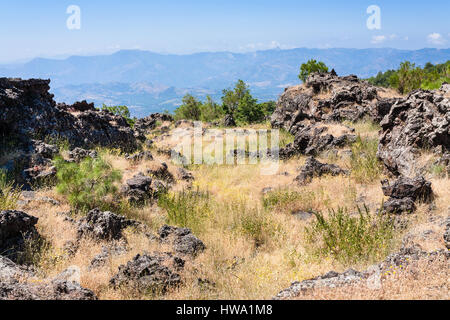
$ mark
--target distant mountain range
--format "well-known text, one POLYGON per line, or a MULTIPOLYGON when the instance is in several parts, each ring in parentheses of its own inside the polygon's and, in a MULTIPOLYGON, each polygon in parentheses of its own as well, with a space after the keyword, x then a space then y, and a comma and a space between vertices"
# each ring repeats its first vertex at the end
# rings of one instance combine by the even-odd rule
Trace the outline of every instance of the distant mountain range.
POLYGON ((302 63, 312 58, 323 61, 340 75, 355 74, 363 78, 375 75, 380 71, 397 68, 402 61, 408 60, 423 66, 426 62, 440 63, 450 60, 450 49, 425 49, 413 51, 392 49, 313 49, 299 48, 286 50, 277 49, 247 53, 216 52, 185 55, 161 54, 136 50, 124 50, 110 55, 88 56, 75 56, 62 60, 37 58, 24 64, 0 65, 0 77, 43 78, 50 78, 52 90, 57 101, 70 103, 85 99, 100 105, 104 103, 109 105, 128 104, 134 116, 144 116, 150 113, 165 110, 171 111, 180 104, 181 98, 188 92, 200 98, 210 95, 216 100, 220 99, 222 89, 231 87, 239 78, 250 84, 253 95, 262 101, 272 99, 276 100, 286 87, 300 82, 297 76, 302 63))

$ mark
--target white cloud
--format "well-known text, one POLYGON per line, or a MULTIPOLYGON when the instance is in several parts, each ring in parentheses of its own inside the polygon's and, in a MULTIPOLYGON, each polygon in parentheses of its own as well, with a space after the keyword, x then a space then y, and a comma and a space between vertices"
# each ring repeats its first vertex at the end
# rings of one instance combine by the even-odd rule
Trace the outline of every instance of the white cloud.
POLYGON ((282 47, 281 46, 281 45, 280 43, 276 41, 272 41, 270 44, 269 48, 273 49, 278 48, 282 47))
POLYGON ((383 35, 377 35, 379 36, 374 36, 372 37, 372 41, 370 41, 374 44, 379 44, 384 42, 385 40, 386 42, 387 37, 383 35))
POLYGON ((399 37, 395 34, 391 34, 389 37, 390 40, 394 40, 398 38, 399 37))
POLYGON ((441 45, 445 43, 446 41, 441 34, 437 33, 432 33, 427 36, 428 42, 429 42, 435 45, 441 45))
POLYGON ((397 34, 391 34, 389 35, 377 35, 372 37, 371 42, 373 44, 381 44, 390 41, 408 41, 410 37, 406 36, 402 36, 397 34))

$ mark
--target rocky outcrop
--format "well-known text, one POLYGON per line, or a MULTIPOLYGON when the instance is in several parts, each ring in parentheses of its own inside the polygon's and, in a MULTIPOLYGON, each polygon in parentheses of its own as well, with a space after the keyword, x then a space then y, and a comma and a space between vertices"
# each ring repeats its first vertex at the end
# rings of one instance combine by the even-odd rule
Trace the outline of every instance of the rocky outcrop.
POLYGON ((416 210, 416 206, 414 201, 410 198, 397 199, 395 198, 390 198, 385 202, 383 204, 383 213, 393 214, 412 213, 416 210))
POLYGON ((383 205, 383 212, 388 213, 400 214, 404 212, 411 213, 416 210, 415 201, 430 202, 433 200, 433 193, 430 182, 425 180, 423 177, 410 178, 406 177, 401 177, 392 183, 386 180, 381 181, 383 192, 385 196, 390 197, 383 205))
POLYGON ((147 174, 155 178, 166 182, 170 184, 174 183, 175 179, 172 173, 168 170, 168 165, 164 162, 159 164, 156 168, 147 170, 147 174))
POLYGON ((144 160, 148 161, 152 161, 153 159, 153 155, 148 151, 143 151, 133 155, 128 155, 127 154, 126 159, 132 162, 139 162, 144 160))
POLYGON ((185 181, 186 181, 190 182, 194 180, 194 177, 191 172, 188 171, 183 168, 178 168, 177 171, 177 175, 178 179, 185 181))
POLYGON ((18 171, 23 168, 23 170, 20 175, 15 177, 16 183, 26 185, 41 185, 45 183, 50 183, 56 177, 56 169, 52 164, 52 160, 59 152, 58 146, 47 144, 39 140, 31 140, 29 146, 24 148, 19 156, 15 158, 12 168, 10 172, 18 171))
POLYGON ((94 209, 89 212, 86 217, 82 218, 78 223, 77 236, 79 240, 83 237, 90 237, 99 240, 118 240, 122 238, 122 231, 126 228, 132 226, 138 226, 138 222, 131 220, 129 220, 123 217, 110 212, 103 212, 98 209, 94 209))
POLYGON ((383 101, 379 96, 377 92, 377 88, 364 81, 359 80, 356 76, 339 77, 332 73, 317 73, 311 75, 303 85, 288 88, 279 98, 277 108, 273 114, 271 119, 271 123, 274 128, 283 128, 295 135, 299 129, 299 124, 306 120, 313 121, 337 121, 348 120, 355 121, 368 116, 374 119, 379 118, 388 111, 388 105, 384 104, 377 106, 377 103, 383 101))
POLYGON ((141 173, 139 173, 125 182, 127 183, 122 187, 121 192, 127 198, 129 202, 133 204, 140 205, 145 204, 145 202, 153 198, 155 191, 152 187, 152 179, 149 177, 141 173))
POLYGON ((68 152, 68 161, 71 162, 80 162, 86 158, 90 157, 90 158, 94 159, 98 157, 97 151, 93 150, 86 150, 82 148, 77 148, 72 149, 74 150, 68 152))
POLYGON ((305 185, 311 182, 314 177, 319 177, 325 175, 330 175, 334 176, 341 175, 348 175, 349 173, 348 171, 343 169, 336 165, 332 164, 325 164, 320 162, 313 157, 309 157, 306 161, 305 165, 301 168, 301 172, 295 179, 296 182, 301 185, 305 185))
POLYGON ((135 130, 141 133, 146 134, 150 133, 153 129, 155 129, 159 121, 160 122, 164 122, 166 121, 173 122, 174 120, 172 116, 168 114, 154 113, 144 118, 138 119, 136 121, 134 126, 135 130))
POLYGON ((382 128, 377 156, 382 160, 385 166, 392 174, 410 176, 419 169, 416 164, 420 149, 427 149, 433 151, 441 156, 450 153, 450 99, 445 97, 441 91, 432 91, 416 90, 403 99, 397 99, 391 108, 389 112, 380 123, 382 128))
POLYGON ((321 152, 327 150, 343 147, 356 141, 356 135, 349 133, 344 133, 339 135, 328 133, 329 129, 326 125, 311 125, 298 123, 295 128, 295 135, 294 142, 279 150, 279 155, 281 159, 286 159, 298 154, 309 155, 317 155, 321 152))
POLYGON ((97 298, 94 293, 90 290, 83 288, 78 282, 65 279, 57 278, 47 281, 36 279, 33 273, 23 267, 17 265, 6 257, 0 256, 0 300, 96 300, 97 298))
POLYGON ((160 239, 164 242, 168 242, 172 243, 175 252, 179 254, 195 256, 201 252, 205 250, 205 246, 203 242, 192 234, 191 230, 186 228, 179 228, 165 225, 158 231, 160 239))
POLYGON ((89 270, 92 270, 97 269, 106 265, 107 263, 112 257, 119 256, 126 253, 127 251, 127 247, 125 243, 123 242, 114 242, 110 244, 102 247, 102 251, 92 259, 89 266, 89 270))
POLYGON ((185 261, 182 259, 169 253, 155 253, 149 254, 137 255, 125 265, 121 265, 117 274, 110 280, 110 284, 115 288, 119 288, 123 285, 136 290, 164 294, 169 288, 174 288, 181 284, 181 278, 178 271, 184 268, 185 261))
POLYGON ((322 276, 317 277, 299 282, 293 282, 290 287, 280 292, 275 298, 276 300, 291 298, 300 296, 301 294, 314 289, 321 288, 333 288, 340 287, 348 285, 355 284, 361 281, 363 274, 352 269, 350 269, 343 273, 338 273, 334 271, 331 271, 322 276))
POLYGON ((437 259, 442 259, 449 260, 450 254, 444 250, 438 250, 431 252, 427 252, 423 251, 419 248, 412 246, 407 247, 403 247, 397 252, 390 255, 381 263, 371 266, 367 270, 360 272, 350 269, 343 273, 331 271, 321 276, 299 282, 293 282, 289 288, 283 290, 274 297, 275 300, 280 300, 298 297, 311 291, 317 289, 333 289, 346 286, 365 286, 371 289, 380 289, 382 285, 381 281, 383 274, 391 271, 394 267, 399 268, 403 268, 422 259, 429 261, 437 259))
POLYGON ((431 186, 431 182, 426 181, 423 177, 419 176, 415 178, 401 177, 392 183, 389 183, 388 180, 384 180, 381 182, 384 195, 390 197, 398 199, 407 198, 411 198, 413 201, 420 200, 424 202, 430 202, 433 198, 433 192, 431 186))
MULTIPOLYGON (((28 80, 0 78, 0 136, 5 141, 14 141, 13 145, 9 143, 10 154, 16 155, 7 163, 0 163, 1 167, 14 174, 15 182, 27 189, 31 186, 53 183, 57 171, 51 164, 51 159, 59 152, 59 148, 54 145, 44 143, 43 141, 67 141, 71 148, 80 148, 88 149, 99 146, 117 148, 130 152, 137 149, 138 143, 131 128, 124 118, 105 111, 97 111, 93 105, 86 102, 78 102, 72 105, 56 104, 49 92, 49 80, 32 79, 28 80)), ((80 157, 84 157, 82 150, 75 149, 74 161, 78 161, 80 157)), ((0 141, 0 150, 4 148, 0 141)))
POLYGON ((42 80, 32 79, 28 80, 0 78, 0 129, 4 135, 19 136, 26 145, 28 139, 50 137, 57 139, 65 139, 74 147, 88 148, 98 146, 119 148, 131 151, 137 149, 137 143, 132 130, 124 117, 114 115, 108 112, 95 110, 92 105, 85 103, 76 103, 72 105, 56 104, 53 99, 53 95, 49 93, 49 86, 50 80, 42 80))
POLYGON ((9 210, 0 212, 0 254, 15 259, 17 255, 23 248, 25 239, 32 238, 39 236, 35 227, 39 219, 20 211, 9 210))

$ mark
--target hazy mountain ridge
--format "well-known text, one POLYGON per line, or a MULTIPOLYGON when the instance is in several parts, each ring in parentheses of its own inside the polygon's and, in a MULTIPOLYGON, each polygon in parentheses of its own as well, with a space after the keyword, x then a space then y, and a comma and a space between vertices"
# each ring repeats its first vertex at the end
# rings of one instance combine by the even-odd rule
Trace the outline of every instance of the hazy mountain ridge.
POLYGON ((425 49, 413 51, 390 49, 312 49, 301 48, 286 50, 277 49, 248 53, 215 52, 186 55, 160 54, 146 51, 132 50, 119 51, 115 54, 84 57, 75 56, 62 60, 55 60, 38 58, 21 65, 0 66, 0 75, 10 77, 33 78, 48 78, 52 80, 51 86, 56 100, 70 103, 76 100, 86 99, 96 103, 123 104, 138 107, 131 110, 139 116, 152 112, 167 109, 172 110, 179 102, 185 93, 190 92, 199 97, 203 97, 209 94, 218 100, 222 89, 229 87, 238 79, 242 79, 251 85, 252 93, 261 100, 275 99, 283 92, 284 87, 299 83, 297 76, 300 64, 312 58, 323 61, 330 67, 334 68, 338 74, 355 74, 363 78, 373 76, 378 72, 397 67, 401 61, 409 60, 423 66, 426 62, 440 63, 450 59, 450 49, 425 49))

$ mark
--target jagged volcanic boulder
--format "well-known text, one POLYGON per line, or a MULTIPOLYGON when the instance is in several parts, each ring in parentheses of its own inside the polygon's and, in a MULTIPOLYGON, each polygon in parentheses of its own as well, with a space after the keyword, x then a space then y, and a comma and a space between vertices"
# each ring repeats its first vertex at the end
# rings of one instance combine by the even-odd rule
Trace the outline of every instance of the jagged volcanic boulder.
POLYGON ((152 130, 156 128, 158 122, 163 122, 167 121, 169 122, 173 122, 174 120, 172 116, 168 114, 155 113, 143 118, 136 120, 134 128, 135 128, 135 130, 143 134, 147 134, 152 130))
POLYGON ((351 285, 357 283, 361 281, 364 275, 363 274, 352 269, 350 269, 343 273, 338 273, 334 271, 331 271, 322 276, 299 282, 293 282, 290 287, 280 292, 275 298, 276 300, 282 299, 286 299, 296 297, 301 295, 302 293, 319 288, 333 288, 346 286, 351 285))
POLYGON ((120 148, 126 151, 134 151, 138 146, 132 129, 124 118, 105 111, 97 111, 90 105, 84 102, 70 106, 63 104, 56 105, 53 95, 49 93, 49 80, 29 79, 31 80, 0 78, 0 128, 2 134, 19 136, 26 145, 26 140, 37 137, 42 138, 49 136, 58 139, 64 138, 74 147, 88 148, 98 146, 120 148))
POLYGON ((77 235, 79 239, 86 236, 101 240, 118 240, 122 238, 122 231, 129 226, 138 226, 138 222, 126 219, 126 218, 110 212, 103 212, 98 209, 94 209, 89 212, 86 217, 82 218, 78 223, 77 235))
POLYGON ((334 176, 341 175, 348 175, 349 173, 348 171, 343 169, 336 165, 332 164, 325 164, 320 162, 313 157, 309 157, 306 161, 305 165, 301 169, 300 174, 296 177, 295 181, 296 181, 301 185, 309 184, 314 177, 319 177, 325 175, 330 175, 334 176))
POLYGON ((423 177, 419 176, 415 178, 401 177, 392 183, 389 183, 388 180, 384 180, 381 182, 384 195, 393 198, 397 199, 410 198, 414 201, 419 200, 426 202, 430 202, 433 198, 433 193, 430 181, 426 181, 423 177))
POLYGON ((78 148, 74 148, 72 151, 68 152, 68 161, 71 162, 79 162, 88 157, 92 158, 93 159, 98 157, 97 151, 93 150, 86 150, 82 148, 76 147, 78 148))
POLYGON ((80 112, 91 111, 95 111, 95 107, 94 103, 89 103, 85 100, 78 102, 76 102, 72 105, 67 105, 64 103, 57 104, 57 106, 61 109, 65 109, 70 112, 80 112))
POLYGON ((383 162, 386 168, 395 175, 401 175, 410 176, 419 169, 416 166, 420 148, 434 151, 442 156, 450 153, 450 99, 443 94, 442 91, 432 91, 416 90, 403 99, 397 99, 387 115, 383 119, 381 123, 382 130, 380 138, 380 142, 377 155, 383 162))
POLYGON ((127 252, 127 248, 126 243, 122 242, 113 242, 113 243, 106 245, 108 246, 103 246, 101 252, 92 259, 89 266, 89 270, 93 270, 102 267, 107 264, 108 260, 113 256, 118 256, 126 253, 127 252))
POLYGON ((120 266, 117 274, 110 280, 110 284, 115 288, 118 288, 122 286, 127 286, 137 290, 148 291, 159 293, 165 293, 167 289, 177 287, 181 282, 181 278, 178 271, 184 268, 185 260, 167 253, 156 253, 150 254, 137 255, 125 265, 120 266))
POLYGON ((333 134, 329 133, 329 127, 326 125, 319 125, 297 124, 296 129, 296 134, 294 140, 294 142, 279 150, 280 159, 286 159, 295 155, 303 154, 304 155, 316 155, 325 150, 339 148, 356 141, 356 136, 350 132, 346 132, 339 134, 333 134))
POLYGON ((156 166, 155 168, 147 170, 147 174, 157 179, 159 179, 168 183, 171 184, 175 182, 175 179, 172 173, 168 170, 168 166, 167 164, 163 162, 156 166))
POLYGON ((381 181, 383 191, 384 195, 390 197, 383 205, 383 212, 388 213, 400 214, 404 212, 411 213, 415 211, 416 209, 415 201, 430 202, 434 199, 431 183, 420 176, 414 178, 402 177, 391 183, 387 180, 381 181))
POLYGON ((193 181, 194 179, 194 177, 191 172, 188 171, 183 168, 178 168, 177 173, 177 175, 180 180, 188 181, 193 181))
POLYGON ((171 226, 165 225, 158 231, 161 241, 170 241, 173 245, 174 251, 180 254, 187 255, 195 256, 201 252, 206 248, 203 242, 192 234, 191 230, 186 228, 179 228, 171 226))
POLYGON ((353 121, 369 116, 374 119, 382 117, 377 112, 387 113, 388 105, 376 107, 378 102, 383 100, 377 93, 378 89, 367 82, 359 80, 356 76, 339 77, 335 74, 331 73, 316 73, 309 76, 306 82, 302 85, 287 88, 285 92, 279 97, 277 108, 273 114, 271 120, 272 127, 277 128, 283 128, 295 135, 299 131, 299 126, 304 120, 317 121, 340 121, 345 119, 353 121))
POLYGON ((125 197, 127 197, 129 202, 135 204, 143 204, 154 196, 154 191, 152 187, 152 179, 149 177, 141 173, 139 173, 130 179, 126 181, 126 184, 122 187, 121 192, 125 197))
POLYGON ((17 265, 13 262, 5 257, 0 256, 0 300, 96 300, 97 298, 93 292, 80 286, 78 282, 60 279, 57 278, 49 281, 40 280, 35 278, 33 273, 23 267, 17 265))
POLYGON ((49 182, 55 178, 56 173, 56 169, 52 164, 52 158, 59 153, 58 146, 47 144, 39 140, 31 140, 28 147, 23 147, 23 153, 19 153, 19 156, 15 158, 13 168, 10 172, 20 169, 22 170, 21 174, 15 177, 15 179, 18 184, 27 185, 31 184, 35 185, 39 185, 46 182, 49 182))
POLYGON ((136 154, 126 156, 126 159, 132 162, 141 162, 139 161, 147 160, 152 161, 153 159, 153 155, 148 151, 143 151, 136 154))
POLYGON ((35 226, 38 222, 38 218, 29 215, 21 211, 9 210, 0 212, 0 254, 10 257, 15 258, 17 252, 23 250, 24 240, 27 238, 32 237, 36 237, 38 234, 35 226))
POLYGON ((393 214, 412 213, 416 210, 416 206, 414 201, 410 198, 406 198, 398 199, 394 198, 390 198, 385 202, 383 204, 383 212, 386 213, 393 214))
POLYGON ((350 269, 343 273, 339 273, 331 271, 321 276, 299 282, 293 282, 289 288, 283 290, 274 297, 275 300, 280 300, 298 297, 316 289, 326 289, 330 290, 341 287, 352 286, 364 286, 371 289, 380 289, 382 286, 382 278, 384 274, 392 270, 393 266, 402 268, 408 265, 416 263, 420 260, 431 262, 440 259, 448 261, 450 254, 444 250, 438 250, 430 252, 426 252, 415 246, 403 246, 400 250, 388 256, 385 260, 378 264, 372 266, 361 272, 350 269))

